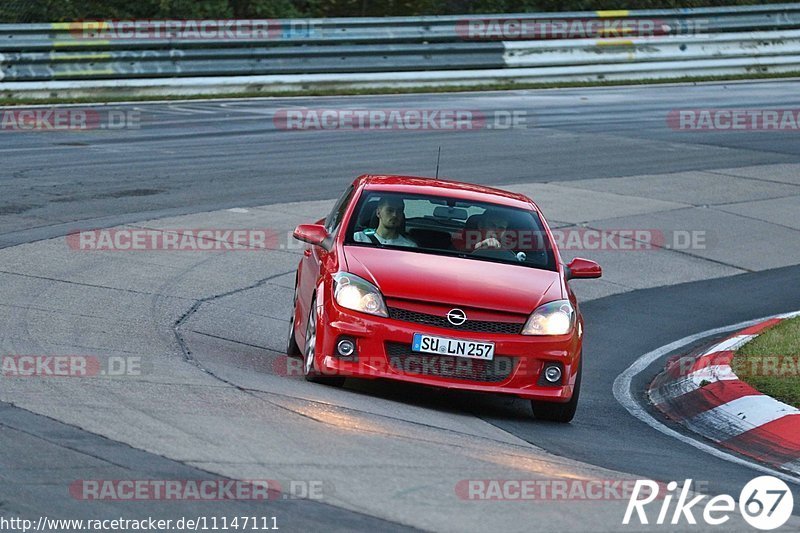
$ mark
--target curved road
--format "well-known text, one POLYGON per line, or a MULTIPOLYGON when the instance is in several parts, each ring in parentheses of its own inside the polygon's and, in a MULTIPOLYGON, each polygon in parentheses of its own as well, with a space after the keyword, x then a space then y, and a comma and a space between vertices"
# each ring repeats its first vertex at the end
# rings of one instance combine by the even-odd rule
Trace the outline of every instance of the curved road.
MULTIPOLYGON (((94 504, 68 497, 65 487, 76 479, 188 479, 212 477, 324 481, 324 501, 279 499, 269 511, 285 520, 287 530, 325 526, 334 528, 525 529, 531 519, 578 530, 618 530, 625 502, 567 503, 560 507, 457 500, 454 487, 458 480, 533 477, 537 479, 647 477, 663 480, 701 479, 711 492, 736 494, 756 472, 706 455, 655 431, 629 415, 611 394, 613 380, 639 356, 688 334, 800 307, 800 225, 800 147, 795 132, 673 132, 665 118, 675 108, 799 108, 798 81, 468 94, 264 100, 112 106, 140 113, 140 129, 84 132, 0 132, 4 194, 0 200, 1 354, 96 354, 143 357, 143 375, 131 380, 46 380, 1 378, 0 399, 24 409, 0 404, 0 441, 10 452, 1 469, 0 515, 94 516, 99 513, 160 516, 263 513, 263 508, 246 502, 206 504, 149 501, 136 508, 124 503, 94 504), (680 231, 700 231, 706 239, 701 247, 640 252, 577 250, 566 253, 599 259, 607 273, 602 282, 579 282, 587 328, 585 389, 577 418, 569 427, 533 421, 526 401, 371 382, 351 383, 342 391, 310 385, 290 374, 281 351, 297 250, 282 236, 282 247, 267 254, 82 253, 69 250, 61 237, 71 230, 129 224, 161 229, 259 227, 284 231, 323 212, 348 181, 363 171, 432 174, 437 146, 441 145, 443 175, 520 190, 537 198, 553 224, 565 228, 657 228, 669 237, 680 231), (525 112, 528 128, 472 131, 282 131, 271 120, 276 110, 294 107, 456 109, 525 112)), ((662 360, 633 382, 639 394, 662 360)))

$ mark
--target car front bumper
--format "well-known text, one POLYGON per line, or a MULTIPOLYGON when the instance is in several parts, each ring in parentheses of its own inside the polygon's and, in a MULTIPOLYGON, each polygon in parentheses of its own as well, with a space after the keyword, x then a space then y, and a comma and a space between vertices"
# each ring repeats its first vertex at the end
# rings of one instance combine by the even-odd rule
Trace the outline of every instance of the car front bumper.
POLYGON ((341 308, 331 299, 319 308, 323 326, 318 332, 317 344, 318 350, 317 367, 321 374, 374 379, 388 379, 444 388, 512 395, 522 398, 566 403, 571 399, 581 355, 581 338, 576 330, 566 335, 549 337, 482 333, 456 330, 368 315, 341 308), (492 342, 496 345, 494 361, 488 362, 472 359, 411 352, 410 346, 415 333, 473 341, 492 342), (561 385, 544 385, 539 377, 546 363, 561 363, 563 371, 561 385), (344 358, 337 355, 336 344, 343 337, 348 337, 356 342, 356 357, 344 358))

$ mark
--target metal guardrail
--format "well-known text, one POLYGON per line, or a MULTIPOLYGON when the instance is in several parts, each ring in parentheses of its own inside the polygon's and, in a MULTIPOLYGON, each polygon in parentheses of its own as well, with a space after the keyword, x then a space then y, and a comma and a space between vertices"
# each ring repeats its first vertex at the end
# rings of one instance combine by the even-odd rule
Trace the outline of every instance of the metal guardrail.
POLYGON ((796 56, 800 60, 800 29, 776 32, 728 33, 654 40, 645 38, 635 38, 618 41, 610 40, 601 44, 594 40, 579 40, 552 42, 505 42, 506 52, 505 60, 508 67, 527 67, 569 65, 593 65, 615 63, 636 63, 660 61, 672 61, 683 62, 693 60, 711 59, 721 62, 736 58, 753 60, 781 56, 796 56))
POLYGON ((186 34, 193 21, 86 22, 19 25, 0 25, 0 96, 68 89, 116 88, 175 87, 224 87, 296 88, 313 85, 366 87, 404 85, 475 84, 502 81, 632 79, 693 76, 720 73, 779 72, 800 69, 800 3, 749 6, 663 10, 507 14, 472 16, 238 21, 202 22, 214 36, 199 32, 191 37, 186 34), (225 24, 234 24, 251 31, 225 39, 225 24), (565 27, 600 28, 583 34, 559 31, 565 27), (524 21, 540 33, 514 33, 524 21), (628 27, 614 29, 614 21, 628 23, 628 27), (493 28, 500 31, 469 31, 473 28, 493 28))
POLYGON ((186 76, 221 76, 240 75, 357 72, 381 72, 405 70, 473 69, 500 68, 505 67, 503 56, 505 50, 502 43, 449 43, 445 44, 404 44, 400 45, 361 47, 351 45, 330 47, 317 46, 268 48, 263 46, 240 48, 155 50, 144 52, 121 51, 101 52, 95 51, 6 54, 5 81, 26 80, 129 78, 186 76))

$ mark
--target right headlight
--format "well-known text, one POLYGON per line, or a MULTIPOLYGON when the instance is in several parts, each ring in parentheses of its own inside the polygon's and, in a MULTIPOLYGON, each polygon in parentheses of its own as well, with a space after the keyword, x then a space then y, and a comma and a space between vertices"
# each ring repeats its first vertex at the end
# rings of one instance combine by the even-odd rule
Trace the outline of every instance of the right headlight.
POLYGON ((382 295, 377 287, 371 283, 359 277, 349 273, 344 272, 340 272, 334 275, 334 298, 339 305, 345 308, 365 313, 384 317, 388 317, 388 313, 382 295))
POLYGON ((569 333, 575 325, 576 318, 576 314, 571 304, 568 300, 557 300, 540 306, 532 313, 524 327, 522 333, 524 335, 563 335, 569 333))

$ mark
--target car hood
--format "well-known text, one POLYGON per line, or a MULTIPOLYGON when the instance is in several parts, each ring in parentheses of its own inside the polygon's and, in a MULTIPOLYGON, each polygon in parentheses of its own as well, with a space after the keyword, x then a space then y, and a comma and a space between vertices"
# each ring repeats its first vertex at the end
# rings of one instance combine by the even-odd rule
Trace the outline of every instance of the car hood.
POLYGON ((452 305, 470 306, 511 313, 528 314, 543 303, 563 298, 558 273, 515 265, 447 256, 359 246, 345 246, 345 255, 349 271, 373 283, 388 297, 452 305))

